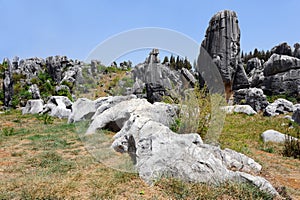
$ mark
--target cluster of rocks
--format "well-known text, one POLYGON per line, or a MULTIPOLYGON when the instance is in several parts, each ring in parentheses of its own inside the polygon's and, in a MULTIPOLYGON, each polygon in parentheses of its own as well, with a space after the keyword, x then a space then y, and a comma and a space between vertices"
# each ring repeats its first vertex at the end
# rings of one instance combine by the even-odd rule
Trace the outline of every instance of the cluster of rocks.
POLYGON ((5 107, 11 107, 12 103, 11 103, 14 93, 13 89, 15 84, 20 84, 21 87, 24 88, 28 87, 31 94, 32 99, 41 99, 40 90, 37 84, 34 84, 35 80, 39 78, 39 74, 44 73, 48 75, 56 86, 55 91, 57 93, 62 90, 70 91, 68 92, 72 93, 73 85, 83 83, 84 79, 82 74, 82 70, 84 66, 84 63, 76 60, 74 61, 69 59, 65 56, 56 56, 54 57, 50 56, 45 59, 39 58, 35 58, 23 59, 19 61, 18 57, 13 58, 12 64, 9 59, 5 58, 3 63, 6 67, 3 78, 4 82, 3 86, 4 98, 4 103, 3 101, 5 107), (17 80, 13 80, 17 78, 18 76, 17 80))
POLYGON ((175 99, 178 94, 182 93, 184 89, 191 87, 195 85, 197 81, 193 74, 188 70, 184 68, 179 71, 172 70, 165 64, 160 64, 159 54, 159 50, 154 48, 146 59, 144 63, 138 65, 131 71, 133 80, 135 81, 132 89, 131 93, 136 95, 140 97, 146 97, 148 101, 152 103, 162 101, 163 97, 168 95, 171 99, 175 99))
POLYGON ((85 134, 87 135, 98 134, 96 130, 107 129, 117 132, 113 138, 111 146, 116 152, 125 153, 129 154, 136 169, 143 180, 150 184, 162 177, 173 177, 188 181, 215 184, 219 184, 227 181, 242 182, 248 182, 276 196, 277 193, 270 183, 262 177, 251 175, 248 173, 259 173, 261 166, 253 160, 244 155, 228 149, 222 150, 218 147, 202 143, 201 137, 197 134, 178 134, 171 131, 168 126, 173 123, 178 111, 177 106, 158 102, 151 104, 147 100, 137 98, 133 95, 125 97, 104 97, 93 101, 86 99, 78 99, 73 105, 73 109, 69 119, 70 123, 77 122, 83 120, 91 120, 85 134))
POLYGON ((41 99, 36 99, 28 100, 25 107, 22 108, 22 114, 47 114, 54 117, 63 118, 68 118, 70 115, 72 111, 72 107, 73 103, 70 100, 70 99, 64 96, 51 96, 46 104, 43 103, 45 102, 41 99))
MULTIPOLYGON (((266 115, 271 116, 275 115, 273 110, 274 104, 270 105, 266 98, 265 94, 270 95, 278 95, 283 94, 298 98, 300 97, 300 63, 299 65, 300 46, 298 43, 294 45, 294 52, 287 43, 283 43, 276 46, 271 50, 271 57, 265 62, 257 58, 250 59, 246 64, 245 71, 240 55, 240 31, 236 12, 225 10, 214 15, 211 19, 207 28, 205 38, 201 45, 201 51, 206 51, 217 68, 222 78, 224 84, 226 99, 230 104, 232 99, 234 104, 250 105, 256 112, 263 111, 266 115)), ((201 75, 207 75, 200 59, 200 63, 195 70, 201 75)), ((227 112, 231 112, 234 108, 227 108, 227 112)), ((211 65, 211 71, 213 71, 214 66, 211 65)), ((282 113, 278 109, 276 113, 282 113)), ((205 64, 209 63, 204 61, 205 64)))

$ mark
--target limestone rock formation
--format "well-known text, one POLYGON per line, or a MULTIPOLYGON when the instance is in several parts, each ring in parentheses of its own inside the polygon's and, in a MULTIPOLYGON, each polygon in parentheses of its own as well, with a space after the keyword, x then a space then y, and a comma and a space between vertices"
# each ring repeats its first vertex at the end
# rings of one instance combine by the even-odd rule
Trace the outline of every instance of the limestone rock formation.
POLYGON ((14 93, 13 90, 13 79, 12 74, 13 76, 13 71, 11 63, 9 59, 7 58, 6 57, 3 61, 4 66, 5 68, 3 80, 3 84, 4 98, 4 106, 6 107, 10 107, 11 105, 11 101, 14 93))
POLYGON ((37 85, 35 84, 34 84, 29 87, 29 91, 32 95, 32 98, 35 99, 40 99, 41 98, 40 93, 40 91, 37 85))
POLYGON ((264 115, 269 116, 275 116, 280 114, 284 114, 289 112, 293 112, 293 103, 285 99, 279 98, 272 103, 267 106, 264 112, 264 115))
POLYGON ((132 89, 133 93, 138 96, 143 96, 143 91, 147 92, 146 93, 147 100, 152 103, 162 101, 163 96, 168 96, 172 98, 172 91, 176 91, 177 94, 182 92, 185 88, 184 87, 184 83, 187 82, 189 87, 194 87, 196 80, 192 74, 187 69, 183 69, 180 71, 172 70, 166 65, 160 63, 159 54, 159 49, 153 49, 148 56, 143 64, 140 64, 133 68, 132 72, 131 70, 133 80, 135 81, 134 85, 132 89))
POLYGON ((269 104, 264 94, 262 89, 256 88, 251 88, 247 89, 242 89, 235 91, 234 96, 234 104, 249 105, 256 111, 261 111, 265 109, 268 105, 269 104))
POLYGON ((177 116, 177 107, 172 105, 156 102, 153 104, 149 103, 146 99, 132 99, 130 100, 125 100, 109 108, 104 110, 101 107, 97 108, 102 110, 98 111, 92 118, 93 120, 90 125, 87 131, 88 134, 94 133, 98 130, 104 128, 112 129, 114 131, 119 131, 123 126, 125 122, 129 119, 131 115, 143 115, 149 118, 168 126, 173 123, 173 118, 177 116))
POLYGON ((70 116, 72 109, 72 104, 73 104, 67 97, 63 96, 52 96, 44 106, 42 113, 44 114, 47 113, 51 116, 61 118, 67 118, 70 116))
POLYGON ((134 99, 137 97, 134 95, 131 95, 127 96, 116 96, 102 97, 97 99, 93 101, 86 98, 79 98, 72 106, 72 112, 69 117, 68 119, 68 123, 72 123, 81 121, 94 119, 95 117, 99 115, 106 110, 123 101, 130 100, 130 99, 134 99))
POLYGON ((22 108, 22 114, 37 114, 42 112, 43 110, 44 103, 43 100, 39 99, 34 99, 32 100, 28 100, 25 107, 22 108))
MULTIPOLYGON (((288 135, 280 133, 280 132, 273 130, 268 130, 264 132, 263 132, 261 136, 264 142, 269 142, 284 143, 286 139, 288 136, 288 135)), ((297 140, 297 139, 293 137, 290 139, 296 140, 297 140)))
POLYGON ((299 43, 295 43, 294 45, 294 49, 293 56, 299 59, 300 59, 300 44, 299 43))
MULTIPOLYGON (((219 184, 228 181, 233 181, 238 183, 245 182, 255 185, 260 189, 276 196, 278 193, 267 180, 254 174, 259 173, 262 167, 252 159, 242 154, 229 149, 222 150, 218 147, 210 145, 203 144, 202 140, 198 134, 177 134, 173 132, 168 128, 173 122, 178 113, 178 108, 173 105, 157 102, 153 104, 144 99, 135 99, 125 100, 118 103, 105 110, 94 114, 92 121, 86 132, 86 136, 91 136, 91 134, 97 134, 97 129, 109 129, 117 132, 113 137, 111 147, 117 152, 124 153, 128 153, 139 175, 146 183, 151 184, 155 181, 163 177, 172 177, 191 182, 199 182, 213 184, 219 184)), ((85 99, 78 101, 77 107, 87 107, 83 105, 87 102, 87 106, 93 105, 93 103, 85 99)), ((101 105, 98 109, 105 104, 105 99, 97 100, 101 105)), ((86 114, 81 114, 81 116, 86 116, 90 114, 87 111, 86 114)), ((75 117, 78 119, 83 117, 75 117)), ((88 147, 92 149, 96 147, 88 147)))
POLYGON ((261 86, 263 82, 265 77, 264 76, 263 72, 264 68, 261 60, 255 57, 249 60, 248 60, 246 68, 246 72, 248 77, 248 82, 249 80, 250 87, 254 87, 258 88, 261 87, 261 86))
POLYGON ((295 109, 293 113, 292 118, 294 121, 295 122, 300 125, 300 106, 299 108, 295 109))
POLYGON ((292 56, 292 51, 290 46, 285 42, 283 43, 282 43, 276 46, 271 49, 271 54, 276 54, 285 55, 292 56))
POLYGON ((264 65, 264 74, 265 78, 262 85, 264 90, 266 94, 270 95, 275 94, 286 94, 294 96, 300 95, 300 59, 284 55, 273 54, 270 58, 264 65))
POLYGON ((223 110, 227 113, 225 114, 239 113, 243 113, 249 115, 253 115, 258 113, 255 111, 254 110, 251 106, 247 105, 235 105, 233 106, 225 106, 221 108, 223 110))
MULTIPOLYGON (((226 10, 219 12, 213 16, 209 23, 209 27, 207 28, 205 38, 201 45, 208 53, 211 57, 218 68, 223 80, 225 86, 226 96, 227 101, 231 97, 233 88, 236 89, 246 88, 250 85, 247 82, 247 78, 243 68, 240 56, 240 31, 238 23, 237 14, 233 11, 226 10), (235 74, 238 72, 238 75, 235 74)), ((200 73, 201 75, 201 69, 196 69, 200 73)))

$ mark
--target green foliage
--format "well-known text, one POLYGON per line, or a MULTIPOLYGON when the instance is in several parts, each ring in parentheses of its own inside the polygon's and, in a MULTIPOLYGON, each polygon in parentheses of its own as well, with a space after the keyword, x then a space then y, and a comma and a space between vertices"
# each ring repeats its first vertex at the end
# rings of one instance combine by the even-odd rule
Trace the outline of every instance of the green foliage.
POLYGON ((295 104, 300 101, 300 97, 296 98, 298 97, 294 97, 288 94, 281 94, 277 95, 271 95, 267 96, 267 100, 271 103, 272 103, 276 100, 280 98, 282 98, 292 102, 294 104, 295 104))
POLYGON ((1 130, 1 135, 8 136, 16 135, 15 134, 15 132, 14 128, 8 128, 6 127, 1 130))
POLYGON ((54 119, 53 118, 53 117, 47 114, 43 114, 41 115, 37 115, 37 119, 43 121, 43 122, 45 125, 49 124, 53 124, 54 119))
POLYGON ((72 84, 74 83, 69 82, 64 80, 61 84, 61 85, 65 85, 69 87, 70 89, 71 91, 74 85, 72 84))
POLYGON ((61 96, 65 96, 68 97, 72 102, 73 100, 73 98, 69 90, 65 89, 62 89, 58 91, 57 94, 57 95, 61 96))
POLYGON ((253 54, 251 51, 248 53, 242 53, 241 59, 242 58, 244 62, 245 63, 246 63, 252 58, 256 57, 262 60, 266 61, 271 57, 271 53, 268 49, 266 52, 263 50, 261 50, 261 51, 256 48, 255 47, 253 54))
POLYGON ((180 102, 180 112, 179 119, 180 123, 175 122, 173 129, 175 130, 178 129, 177 132, 180 133, 199 133, 203 138, 207 132, 209 125, 210 119, 211 105, 210 96, 207 91, 206 87, 201 89, 196 84, 194 90, 186 92, 185 97, 179 100, 180 102), (176 126, 180 126, 179 128, 176 126))
POLYGON ((175 118, 174 122, 175 123, 171 124, 170 128, 172 131, 177 133, 178 132, 181 125, 181 123, 180 118, 175 118))
POLYGON ((170 62, 169 61, 168 57, 166 56, 163 61, 162 64, 164 64, 168 62, 170 63, 170 66, 171 69, 175 70, 179 70, 183 68, 185 68, 189 70, 193 67, 192 66, 190 62, 188 60, 186 56, 184 59, 183 59, 178 56, 176 58, 172 55, 171 54, 170 61, 170 62))
POLYGON ((16 83, 17 82, 21 80, 22 79, 26 79, 26 75, 21 74, 17 73, 13 73, 12 77, 14 82, 16 83))

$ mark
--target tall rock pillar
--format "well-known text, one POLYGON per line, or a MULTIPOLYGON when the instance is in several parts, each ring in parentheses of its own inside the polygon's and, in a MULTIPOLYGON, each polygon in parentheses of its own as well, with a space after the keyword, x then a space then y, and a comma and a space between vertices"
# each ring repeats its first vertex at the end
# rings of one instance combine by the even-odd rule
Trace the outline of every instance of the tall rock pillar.
MULTIPOLYGON (((218 68, 224 83, 225 90, 226 94, 226 99, 229 100, 232 95, 232 90, 235 90, 249 87, 248 80, 240 58, 240 31, 238 23, 237 14, 233 11, 225 10, 219 12, 212 17, 209 23, 209 27, 207 28, 205 38, 201 45, 208 53, 211 57, 218 68)), ((196 70, 201 73, 201 68, 196 70)))
POLYGON ((3 61, 3 64, 5 67, 3 82, 4 100, 4 106, 7 107, 11 107, 11 102, 13 95, 13 83, 12 72, 13 74, 12 66, 9 60, 10 59, 5 58, 3 61))

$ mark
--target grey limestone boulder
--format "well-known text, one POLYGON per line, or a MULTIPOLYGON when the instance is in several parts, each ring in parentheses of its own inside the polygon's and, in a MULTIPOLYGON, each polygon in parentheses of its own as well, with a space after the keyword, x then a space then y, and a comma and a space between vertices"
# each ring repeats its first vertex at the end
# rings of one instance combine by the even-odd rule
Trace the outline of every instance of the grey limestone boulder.
POLYGON ((234 92, 234 104, 243 105, 249 105, 256 111, 261 111, 265 109, 268 105, 269 104, 264 93, 262 89, 256 88, 251 88, 247 89, 241 89, 234 92))
POLYGON ((29 87, 29 91, 32 95, 32 98, 35 99, 40 99, 41 98, 40 93, 40 91, 37 85, 35 84, 34 84, 29 87))
MULTIPOLYGON (((87 131, 88 134, 95 133, 99 129, 107 128, 115 131, 120 131, 124 124, 133 114, 146 116, 165 125, 169 126, 173 122, 173 118, 177 116, 177 106, 161 103, 157 102, 153 104, 149 103, 146 99, 131 99, 129 100, 123 101, 114 105, 114 106, 107 108, 100 112, 98 112, 93 116, 93 120, 90 125, 87 131)), ((101 105, 100 107, 97 109, 101 109, 101 105)))
POLYGON ((90 120, 99 115, 106 110, 123 101, 136 98, 136 96, 134 95, 131 95, 127 96, 119 96, 101 97, 93 101, 85 98, 80 98, 73 104, 72 108, 72 112, 69 117, 68 119, 68 123, 72 123, 81 121, 86 120, 90 120))
POLYGON ((265 76, 269 76, 274 75, 279 73, 288 71, 292 69, 299 69, 300 67, 300 59, 293 57, 285 55, 273 54, 265 64, 264 69, 264 74, 265 76))
POLYGON ((292 102, 289 101, 285 99, 279 98, 272 103, 267 106, 264 112, 264 115, 267 116, 275 116, 281 114, 285 114, 289 112, 293 112, 294 107, 292 102))
POLYGON ((277 195, 277 192, 267 180, 261 177, 248 174, 249 173, 257 173, 261 170, 261 166, 252 159, 242 154, 229 149, 222 150, 218 147, 206 144, 204 144, 198 134, 177 134, 173 132, 166 126, 149 118, 138 115, 132 115, 126 122, 121 130, 115 135, 112 147, 118 152, 130 154, 140 176, 146 183, 150 184, 163 177, 174 177, 189 182, 197 182, 213 184, 219 184, 228 181, 232 181, 240 183, 245 182, 250 183, 273 195, 277 195))
POLYGON ((272 54, 276 54, 285 55, 292 56, 292 51, 290 46, 285 42, 283 43, 282 43, 272 48, 271 51, 272 54))
POLYGON ((42 112, 43 110, 44 103, 42 99, 35 99, 31 100, 28 100, 25 107, 22 108, 22 114, 37 114, 42 112))
POLYGON ((52 96, 44 106, 42 113, 47 113, 51 116, 61 118, 67 118, 70 116, 72 109, 72 104, 73 104, 67 97, 63 96, 52 96))
MULTIPOLYGON (((271 142, 280 143, 284 143, 288 136, 285 134, 283 134, 277 131, 273 130, 268 130, 264 132, 261 135, 263 142, 271 142)), ((291 139, 297 139, 295 138, 291 137, 293 138, 291 139)))
POLYGON ((233 106, 228 106, 222 107, 222 111, 223 109, 227 114, 238 113, 243 113, 249 115, 253 115, 258 113, 255 111, 254 110, 251 106, 247 105, 235 105, 233 106))

